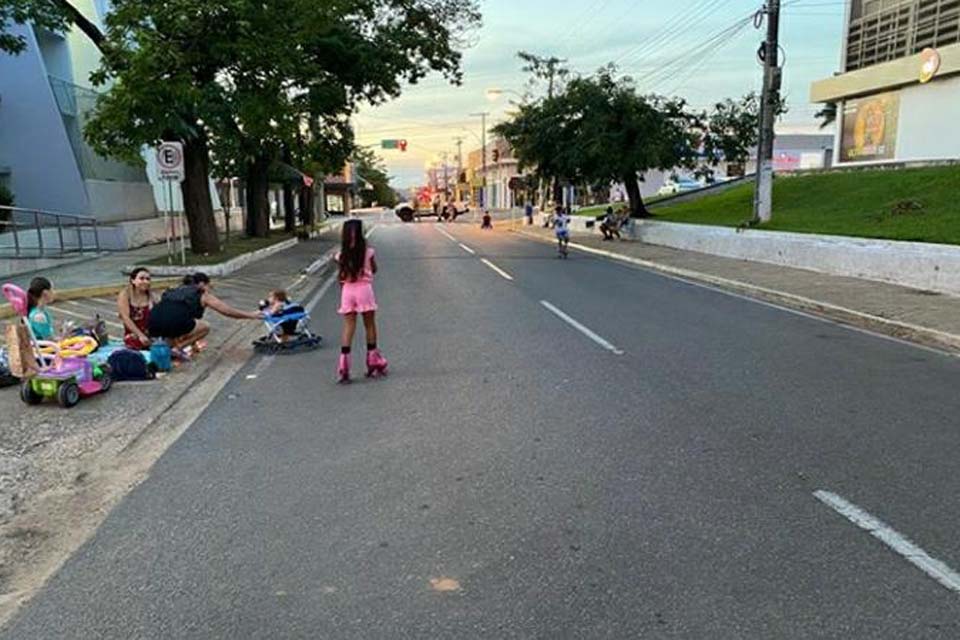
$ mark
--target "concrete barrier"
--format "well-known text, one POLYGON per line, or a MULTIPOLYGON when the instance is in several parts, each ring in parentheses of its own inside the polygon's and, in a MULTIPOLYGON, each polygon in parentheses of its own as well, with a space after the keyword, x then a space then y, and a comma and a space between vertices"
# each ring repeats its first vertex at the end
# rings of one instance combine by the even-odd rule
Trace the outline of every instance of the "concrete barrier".
MULTIPOLYGON (((773 231, 664 222, 632 220, 622 232, 625 237, 656 245, 726 257, 810 270, 828 274, 885 282, 918 289, 960 296, 960 246, 773 231)), ((598 224, 589 228, 575 216, 571 225, 573 234, 599 234, 598 224)), ((537 220, 542 226, 544 218, 539 216, 537 220)))

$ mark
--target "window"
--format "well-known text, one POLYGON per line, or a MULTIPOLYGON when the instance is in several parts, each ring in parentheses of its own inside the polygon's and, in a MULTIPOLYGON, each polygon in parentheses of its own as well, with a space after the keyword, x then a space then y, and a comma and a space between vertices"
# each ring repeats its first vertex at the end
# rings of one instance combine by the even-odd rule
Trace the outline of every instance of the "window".
POLYGON ((927 47, 939 47, 960 42, 960 0, 853 0, 848 28, 846 59, 846 72, 915 54, 927 47))

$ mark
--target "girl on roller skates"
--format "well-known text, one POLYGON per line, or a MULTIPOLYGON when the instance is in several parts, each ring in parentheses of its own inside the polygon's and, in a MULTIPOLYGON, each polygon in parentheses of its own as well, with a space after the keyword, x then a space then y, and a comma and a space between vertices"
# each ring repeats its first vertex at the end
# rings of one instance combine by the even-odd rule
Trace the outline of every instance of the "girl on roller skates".
POLYGON ((350 382, 351 347, 356 329, 358 313, 362 316, 366 334, 367 348, 366 366, 368 378, 387 374, 388 363, 377 347, 377 331, 375 316, 377 306, 372 285, 377 266, 374 249, 367 246, 361 220, 351 219, 343 223, 341 249, 335 258, 339 271, 339 279, 341 286, 341 300, 338 312, 344 319, 341 343, 341 350, 337 370, 338 382, 345 383, 350 382))

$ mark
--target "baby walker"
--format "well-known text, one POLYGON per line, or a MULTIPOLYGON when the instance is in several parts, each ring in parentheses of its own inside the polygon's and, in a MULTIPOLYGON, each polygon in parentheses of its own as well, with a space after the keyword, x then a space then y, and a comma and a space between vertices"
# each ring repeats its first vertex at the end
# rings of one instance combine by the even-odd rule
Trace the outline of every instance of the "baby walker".
MULTIPOLYGON (((264 317, 264 322, 267 334, 253 342, 255 352, 268 354, 282 354, 315 349, 321 344, 321 337, 313 333, 309 327, 310 317, 302 305, 289 305, 277 314, 269 314, 264 317)), ((261 301, 260 306, 261 310, 266 309, 266 301, 261 301)))
POLYGON ((47 399, 55 398, 62 407, 67 408, 75 406, 81 398, 105 392, 110 388, 112 380, 107 366, 93 365, 86 356, 91 346, 96 347, 96 341, 92 338, 73 338, 65 349, 60 343, 37 340, 27 320, 27 295, 23 290, 13 284, 5 284, 2 288, 3 295, 7 299, 25 327, 29 336, 31 347, 40 370, 33 376, 22 381, 20 391, 21 398, 26 404, 36 405, 47 399))

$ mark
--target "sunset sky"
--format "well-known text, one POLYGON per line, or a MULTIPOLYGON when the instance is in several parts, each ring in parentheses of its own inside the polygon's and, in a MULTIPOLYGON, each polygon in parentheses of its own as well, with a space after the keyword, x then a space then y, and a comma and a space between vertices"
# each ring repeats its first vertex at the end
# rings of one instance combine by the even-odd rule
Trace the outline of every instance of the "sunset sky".
MULTIPOLYGON (((455 136, 464 137, 463 154, 480 146, 481 121, 469 113, 491 111, 488 126, 502 120, 514 96, 507 92, 497 100, 487 99, 487 88, 523 92, 526 79, 516 55, 518 50, 566 58, 571 69, 585 75, 612 61, 626 74, 636 78, 641 91, 683 96, 697 108, 727 97, 736 97, 759 88, 762 74, 754 54, 765 33, 749 24, 740 30, 729 29, 761 7, 760 2, 751 0, 678 0, 668 3, 650 0, 517 1, 489 0, 480 4, 484 23, 463 56, 464 82, 456 88, 435 75, 405 90, 400 98, 382 106, 364 109, 354 120, 361 144, 374 144, 385 138, 407 138, 408 152, 379 151, 398 187, 422 183, 425 164, 445 152, 456 154, 455 136), (730 30, 704 52, 704 44, 726 29, 730 30), (673 72, 662 73, 665 64, 683 62, 673 72)), ((781 43, 786 55, 783 89, 790 109, 783 122, 813 125, 817 106, 809 103, 810 81, 832 75, 839 67, 844 8, 842 0, 785 0, 781 21, 781 43)))

